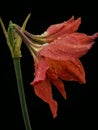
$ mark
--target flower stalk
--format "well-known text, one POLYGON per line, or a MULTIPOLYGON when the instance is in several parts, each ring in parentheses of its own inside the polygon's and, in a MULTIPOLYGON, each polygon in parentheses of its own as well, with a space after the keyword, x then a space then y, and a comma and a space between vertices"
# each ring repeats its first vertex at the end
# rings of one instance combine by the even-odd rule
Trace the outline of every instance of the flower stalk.
MULTIPOLYGON (((26 102, 25 93, 23 85, 23 82, 22 75, 20 62, 21 54, 21 49, 22 39, 20 37, 15 31, 13 27, 14 27, 12 22, 10 20, 8 30, 6 30, 2 20, 0 17, 0 23, 4 34, 7 42, 7 44, 11 53, 11 56, 13 61, 15 72, 17 83, 19 96, 20 102, 22 113, 23 118, 26 130, 32 130, 29 118, 29 116, 26 102)), ((23 32, 25 29, 27 23, 30 16, 30 13, 26 18, 21 28, 19 29, 23 32)))
POLYGON ((20 62, 20 58, 13 58, 13 60, 15 71, 17 82, 19 96, 21 107, 23 117, 26 130, 32 130, 31 127, 29 119, 28 111, 26 102, 24 89, 23 84, 22 75, 20 62))

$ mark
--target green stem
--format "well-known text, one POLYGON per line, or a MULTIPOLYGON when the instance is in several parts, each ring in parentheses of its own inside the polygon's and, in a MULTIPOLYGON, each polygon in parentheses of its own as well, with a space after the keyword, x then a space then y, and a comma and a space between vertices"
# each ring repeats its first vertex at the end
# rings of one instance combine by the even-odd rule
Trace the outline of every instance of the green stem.
POLYGON ((23 84, 22 75, 20 62, 20 58, 13 58, 13 60, 15 71, 17 82, 18 88, 19 96, 21 107, 23 117, 26 129, 27 130, 32 130, 31 127, 28 113, 26 102, 24 89, 23 84))

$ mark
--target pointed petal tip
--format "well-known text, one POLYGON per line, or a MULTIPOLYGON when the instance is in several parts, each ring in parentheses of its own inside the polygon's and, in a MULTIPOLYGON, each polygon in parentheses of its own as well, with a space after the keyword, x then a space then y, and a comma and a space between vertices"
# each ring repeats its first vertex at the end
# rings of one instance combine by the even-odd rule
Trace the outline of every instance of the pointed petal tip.
POLYGON ((70 20, 74 20, 74 15, 72 15, 70 19, 70 20))
POLYGON ((66 90, 64 94, 63 93, 63 97, 66 101, 67 99, 67 95, 66 90))
MULTIPOLYGON (((71 18, 69 19, 74 20, 75 20, 75 16, 73 14, 71 18)), ((77 20, 81 21, 81 17, 78 17, 77 20)))
POLYGON ((33 82, 30 82, 30 85, 33 85, 33 82))
POLYGON ((57 101, 53 100, 52 99, 50 103, 48 103, 50 107, 50 109, 52 113, 53 119, 57 117, 57 112, 58 106, 57 101))
POLYGON ((53 114, 53 118, 54 120, 57 116, 57 112, 54 116, 53 114))
POLYGON ((64 99, 67 100, 67 96, 66 95, 64 99))
POLYGON ((86 79, 85 78, 81 78, 80 81, 81 84, 86 84, 86 79))
POLYGON ((80 16, 79 19, 80 23, 82 19, 80 16))
POLYGON ((98 32, 94 34, 92 36, 93 40, 94 39, 98 38, 98 32))
POLYGON ((29 83, 31 84, 29 85, 33 86, 38 82, 33 81, 29 83))
POLYGON ((79 22, 80 25, 81 21, 81 17, 80 17, 78 19, 77 17, 77 21, 79 22))
POLYGON ((82 84, 86 84, 86 80, 85 79, 82 83, 82 84))

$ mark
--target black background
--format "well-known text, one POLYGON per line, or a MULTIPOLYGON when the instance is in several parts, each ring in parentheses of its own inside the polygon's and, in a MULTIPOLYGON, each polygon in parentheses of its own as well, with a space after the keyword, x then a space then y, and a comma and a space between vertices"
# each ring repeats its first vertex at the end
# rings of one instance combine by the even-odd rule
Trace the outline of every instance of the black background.
MULTIPOLYGON (((97 98, 97 89, 98 85, 97 78, 97 71, 98 71, 97 67, 98 65, 97 60, 98 50, 97 52, 98 44, 98 39, 96 39, 94 44, 92 48, 85 56, 81 57, 81 62, 83 63, 85 70, 87 83, 84 85, 80 85, 79 83, 71 82, 64 81, 66 92, 67 90, 67 100, 65 101, 58 91, 53 86, 53 93, 54 97, 58 102, 58 115, 54 120, 52 117, 51 111, 46 103, 45 103, 34 94, 33 87, 30 86, 30 82, 34 79, 33 74, 34 70, 33 65, 33 59, 24 44, 22 44, 22 51, 21 64, 23 76, 24 86, 26 97, 32 130, 37 129, 45 129, 57 130, 55 129, 64 130, 69 130, 70 128, 75 129, 87 129, 91 128, 95 129, 96 127, 98 117, 97 112, 97 107, 98 103, 97 98)), ((72 15, 76 18, 80 17, 82 18, 82 22, 80 26, 78 31, 83 32, 89 35, 91 35, 96 32, 98 32, 98 10, 97 3, 93 1, 91 2, 80 1, 76 2, 68 1, 39 1, 28 0, 22 1, 16 0, 18 1, 7 1, 9 2, 3 0, 0 4, 0 15, 7 29, 10 20, 11 20, 21 26, 24 20, 29 13, 31 13, 31 16, 28 22, 26 29, 30 32, 34 34, 40 34, 44 32, 51 24, 59 23, 69 19, 72 15)), ((0 118, 1 122, 0 129, 2 130, 6 129, 13 130, 25 130, 19 100, 17 87, 14 70, 12 59, 3 34, 1 27, 0 28, 0 92, 1 100, 0 104, 1 112, 0 118)))

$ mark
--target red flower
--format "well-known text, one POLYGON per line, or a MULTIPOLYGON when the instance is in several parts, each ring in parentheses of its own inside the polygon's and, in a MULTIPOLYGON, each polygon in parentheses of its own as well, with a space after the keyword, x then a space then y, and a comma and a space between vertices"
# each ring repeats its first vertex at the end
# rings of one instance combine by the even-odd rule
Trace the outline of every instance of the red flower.
POLYGON ((55 40, 49 44, 45 45, 39 52, 39 61, 37 65, 35 67, 35 78, 32 84, 34 86, 34 90, 37 95, 38 96, 43 100, 48 103, 52 112, 54 118, 57 114, 57 104, 55 100, 54 100, 52 96, 51 83, 49 82, 52 82, 60 92, 65 99, 66 99, 66 90, 65 92, 63 81, 62 83, 61 79, 66 80, 73 81, 77 81, 81 83, 85 83, 86 82, 85 78, 85 74, 84 69, 79 59, 78 58, 85 54, 92 46, 93 42, 97 35, 95 34, 91 36, 87 36, 86 34, 76 33, 72 33, 74 34, 69 34, 61 36, 61 38, 59 38, 56 40, 55 40))
POLYGON ((62 23, 54 25, 52 25, 46 30, 45 34, 39 36, 31 35, 30 33, 26 32, 24 33, 29 37, 27 37, 16 29, 17 31, 23 39, 25 43, 26 43, 30 50, 32 55, 34 56, 35 66, 35 76, 34 80, 31 84, 34 88, 35 94, 39 97, 45 102, 49 104, 50 108, 54 118, 57 116, 57 103, 53 98, 51 84, 51 81, 57 89, 58 89, 62 96, 66 99, 66 92, 62 80, 71 81, 77 81, 82 84, 86 83, 85 75, 85 71, 83 66, 79 58, 88 52, 89 48, 90 50, 95 40, 98 36, 98 33, 93 34, 95 35, 90 36, 86 35, 87 34, 77 32, 79 26, 81 22, 81 18, 76 19, 75 21, 73 16, 71 19, 62 23), (37 44, 40 44, 40 49, 38 48, 39 46, 35 43, 37 42, 42 42, 37 44), (33 42, 29 41, 32 39, 33 42), (47 43, 44 42, 46 41, 47 43))

